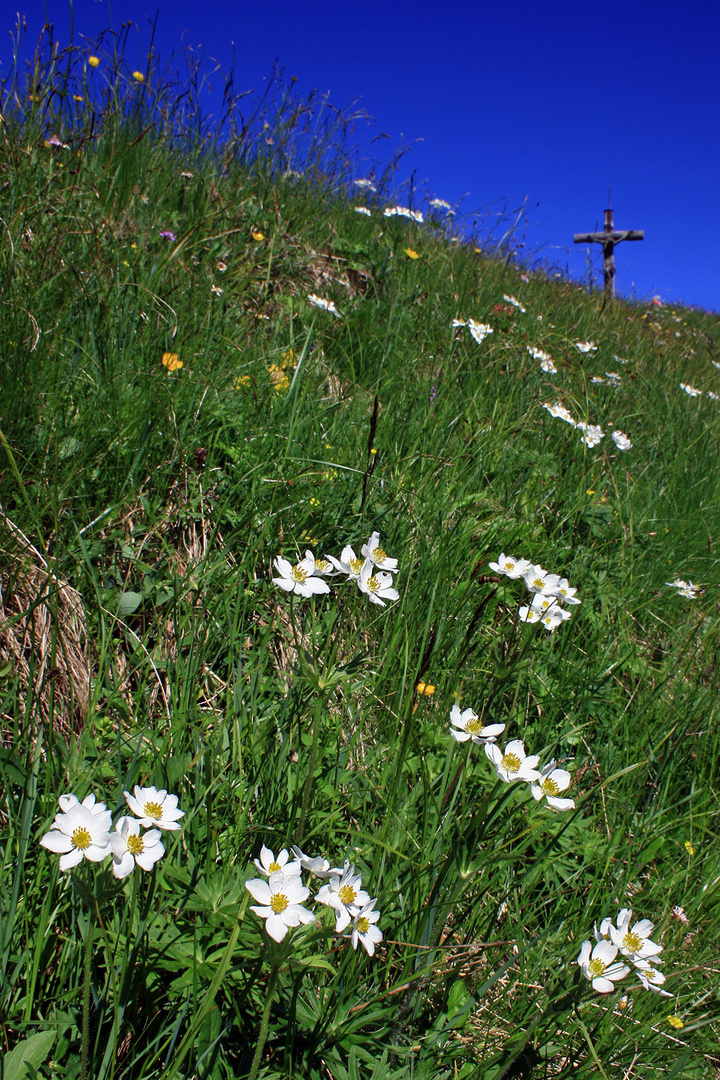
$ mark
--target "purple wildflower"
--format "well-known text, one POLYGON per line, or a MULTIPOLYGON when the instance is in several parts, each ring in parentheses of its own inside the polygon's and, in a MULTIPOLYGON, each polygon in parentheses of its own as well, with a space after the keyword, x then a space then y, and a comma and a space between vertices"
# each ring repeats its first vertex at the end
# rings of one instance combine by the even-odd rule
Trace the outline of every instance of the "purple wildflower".
POLYGON ((176 235, 170 230, 164 230, 159 233, 160 238, 172 242, 176 242, 176 235))
POLYGON ((433 383, 430 390, 429 397, 430 405, 434 402, 436 396, 437 390, 436 392, 436 387, 433 383))

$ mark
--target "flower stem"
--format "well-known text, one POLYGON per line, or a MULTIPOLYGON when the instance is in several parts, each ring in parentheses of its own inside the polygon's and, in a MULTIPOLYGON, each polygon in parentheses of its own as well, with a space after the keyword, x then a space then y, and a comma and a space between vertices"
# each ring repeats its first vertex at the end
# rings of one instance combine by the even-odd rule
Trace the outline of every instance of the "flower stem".
POLYGON ((270 1012, 279 970, 279 963, 275 962, 271 969, 267 987, 266 996, 254 1058, 248 1080, 256 1080, 267 1035, 270 1012))
POLYGON ((82 1038, 81 1051, 81 1057, 80 1080, 86 1080, 89 1051, 89 1023, 92 947, 94 930, 95 914, 94 906, 89 911, 84 953, 83 988, 82 1038))

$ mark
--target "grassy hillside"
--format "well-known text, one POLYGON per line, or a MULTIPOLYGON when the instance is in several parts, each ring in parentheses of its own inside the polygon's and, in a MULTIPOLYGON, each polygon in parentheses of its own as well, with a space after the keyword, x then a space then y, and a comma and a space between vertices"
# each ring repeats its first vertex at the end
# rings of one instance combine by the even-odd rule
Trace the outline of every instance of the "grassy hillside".
POLYGON ((694 310, 604 301, 573 282, 516 263, 511 236, 500 251, 456 238, 447 209, 418 200, 393 215, 392 162, 369 188, 351 150, 353 120, 278 84, 258 103, 226 89, 219 133, 201 119, 196 67, 180 83, 151 66, 135 74, 124 66, 122 37, 58 55, 42 48, 28 80, 16 72, 5 85, 0 143, 0 782, 0 1011, 4 1077, 311 1078, 706 1077, 720 1075, 718 749, 720 351, 718 318, 694 310), (108 848, 104 816, 60 796, 95 797, 117 819, 133 815, 133 793, 156 806, 164 856, 140 868, 139 813, 108 848), (352 863, 381 918, 346 899, 361 883, 268 869, 292 843, 340 870, 352 863), (622 908, 647 921, 614 989, 599 984, 614 938, 580 966, 582 942, 624 931, 622 908), (554 628, 523 618, 534 594, 500 556, 530 561, 554 628), (520 739, 526 752, 569 773, 505 783, 520 739), (358 588, 345 546, 375 550, 358 588), (277 930, 294 902, 317 918, 277 930), (325 578, 305 552, 348 568, 325 578), (547 796, 575 802, 553 813, 547 796))

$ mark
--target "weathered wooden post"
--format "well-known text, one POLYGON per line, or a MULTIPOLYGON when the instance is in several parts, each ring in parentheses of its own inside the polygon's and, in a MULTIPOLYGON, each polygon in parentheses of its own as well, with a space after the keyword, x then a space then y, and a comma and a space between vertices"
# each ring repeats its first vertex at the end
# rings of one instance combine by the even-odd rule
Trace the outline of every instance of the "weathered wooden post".
POLYGON ((614 230, 613 209, 609 208, 605 210, 604 232, 574 234, 574 243, 601 243, 603 250, 603 263, 604 285, 606 297, 612 301, 615 297, 615 285, 614 281, 616 272, 614 250, 616 244, 624 240, 644 240, 644 231, 636 230, 614 230))

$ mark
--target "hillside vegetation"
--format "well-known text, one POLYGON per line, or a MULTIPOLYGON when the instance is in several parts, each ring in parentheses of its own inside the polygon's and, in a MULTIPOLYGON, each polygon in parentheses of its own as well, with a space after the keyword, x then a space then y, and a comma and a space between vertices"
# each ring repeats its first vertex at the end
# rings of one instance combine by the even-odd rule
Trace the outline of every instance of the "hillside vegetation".
POLYGON ((717 317, 686 308, 614 302, 551 271, 518 264, 511 231, 500 245, 460 235, 447 207, 393 188, 394 163, 372 173, 351 149, 357 121, 275 79, 263 100, 243 96, 228 77, 216 127, 201 118, 201 67, 191 62, 180 80, 153 65, 135 74, 123 61, 124 34, 59 54, 42 41, 30 70, 5 80, 0 131, 0 827, 0 1033, 5 1077, 268 1078, 705 1078, 720 1074, 718 773, 720 328, 717 317), (317 861, 293 866, 292 844, 317 861), (509 560, 528 560, 526 584, 509 560))

